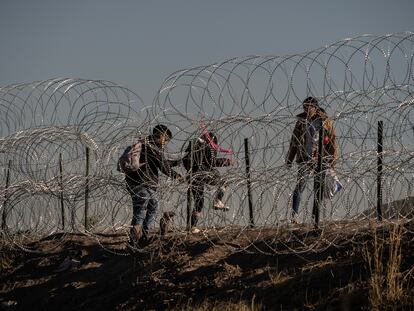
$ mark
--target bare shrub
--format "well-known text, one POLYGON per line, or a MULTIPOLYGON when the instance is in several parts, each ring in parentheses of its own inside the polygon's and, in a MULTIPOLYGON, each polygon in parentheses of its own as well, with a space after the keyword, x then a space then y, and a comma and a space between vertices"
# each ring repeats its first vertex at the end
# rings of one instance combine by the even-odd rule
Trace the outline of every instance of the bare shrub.
POLYGON ((369 299, 371 306, 374 310, 383 310, 401 308, 410 303, 408 288, 408 282, 412 274, 412 270, 401 272, 401 265, 403 257, 402 252, 402 243, 406 230, 403 224, 399 223, 392 223, 389 228, 388 235, 383 231, 380 233, 374 230, 373 239, 373 245, 366 244, 363 250, 364 259, 367 263, 370 274, 369 283, 369 299))

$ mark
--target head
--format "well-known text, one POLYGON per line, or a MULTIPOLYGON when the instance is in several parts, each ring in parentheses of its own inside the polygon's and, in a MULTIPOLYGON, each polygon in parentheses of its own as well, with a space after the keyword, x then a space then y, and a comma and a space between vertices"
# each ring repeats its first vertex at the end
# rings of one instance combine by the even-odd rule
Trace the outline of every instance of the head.
POLYGON ((154 140, 155 143, 160 145, 163 146, 172 138, 172 133, 170 129, 169 130, 167 126, 161 124, 154 126, 152 133, 154 140))
POLYGON ((307 119, 312 119, 316 117, 317 116, 320 109, 318 102, 314 97, 307 97, 303 102, 303 108, 306 114, 307 119))

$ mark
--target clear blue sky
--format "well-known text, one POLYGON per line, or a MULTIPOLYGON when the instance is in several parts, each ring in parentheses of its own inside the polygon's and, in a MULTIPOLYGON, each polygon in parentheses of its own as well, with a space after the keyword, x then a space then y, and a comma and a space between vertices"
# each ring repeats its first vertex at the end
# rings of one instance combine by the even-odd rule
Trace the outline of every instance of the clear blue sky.
POLYGON ((179 69, 222 61, 229 58, 254 54, 263 55, 286 55, 305 51, 346 38, 368 33, 380 35, 393 32, 414 31, 414 0, 328 0, 324 1, 298 0, 281 1, 209 0, 167 0, 163 1, 149 0, 116 1, 112 0, 72 0, 68 1, 50 0, 0 0, 0 85, 62 77, 74 77, 111 80, 135 91, 149 104, 166 76, 179 69))

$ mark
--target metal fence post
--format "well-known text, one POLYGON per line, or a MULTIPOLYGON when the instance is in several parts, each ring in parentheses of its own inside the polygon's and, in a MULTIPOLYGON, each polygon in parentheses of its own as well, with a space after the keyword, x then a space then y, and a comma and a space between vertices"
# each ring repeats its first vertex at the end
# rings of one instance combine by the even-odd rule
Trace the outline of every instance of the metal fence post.
POLYGON ((88 230, 88 217, 89 199, 89 165, 90 159, 89 154, 90 156, 90 151, 89 147, 86 147, 86 173, 85 190, 85 194, 84 213, 84 222, 85 230, 88 230))
POLYGON ((13 160, 9 160, 8 162, 8 166, 6 176, 6 184, 5 188, 3 205, 2 222, 2 227, 1 225, 2 230, 6 230, 7 229, 7 225, 6 221, 7 217, 7 205, 8 195, 8 191, 10 180, 10 172, 12 161, 13 160))
POLYGON ((379 221, 382 221, 382 181, 383 159, 383 121, 378 121, 378 131, 377 152, 377 216, 379 221))
POLYGON ((189 181, 188 189, 187 190, 187 231, 190 232, 191 230, 192 202, 192 177, 193 157, 193 145, 191 139, 189 142, 190 158, 189 181))
POLYGON ((62 153, 59 153, 59 163, 60 181, 60 186, 61 190, 60 197, 61 213, 61 217, 62 231, 66 230, 65 229, 65 216, 64 207, 63 188, 63 160, 62 153))
POLYGON ((324 174, 322 173, 323 169, 323 147, 324 133, 323 120, 321 126, 319 130, 318 149, 318 160, 314 180, 314 200, 313 213, 315 224, 315 228, 319 228, 320 214, 320 206, 322 202, 324 193, 324 174))
POLYGON ((245 138, 244 141, 245 157, 246 171, 247 187, 248 197, 249 213, 250 227, 254 227, 254 221, 253 206, 251 188, 251 183, 250 162, 250 155, 248 142, 248 138, 245 138))

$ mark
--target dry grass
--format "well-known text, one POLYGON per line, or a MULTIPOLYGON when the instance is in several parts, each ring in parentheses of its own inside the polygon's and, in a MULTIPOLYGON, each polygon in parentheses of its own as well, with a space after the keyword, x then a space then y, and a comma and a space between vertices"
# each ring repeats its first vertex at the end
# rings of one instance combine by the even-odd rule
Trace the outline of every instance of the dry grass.
POLYGON ((278 271, 277 269, 271 268, 269 265, 266 269, 269 277, 269 279, 273 285, 281 284, 282 283, 290 278, 290 277, 287 276, 286 272, 282 271, 278 271))
POLYGON ((13 264, 17 256, 17 252, 13 249, 12 245, 5 240, 6 239, 1 239, 0 242, 0 275, 1 275, 10 270, 13 268, 13 264))
POLYGON ((138 252, 130 256, 118 256, 130 254, 126 248, 126 232, 99 236, 79 234, 59 234, 29 244, 29 233, 19 236, 8 236, 9 246, 15 246, 16 259, 11 263, 13 253, 7 252, 5 263, 13 265, 0 281, 0 295, 17 302, 19 309, 74 309, 102 310, 106 309, 147 310, 169 309, 176 310, 334 310, 389 309, 414 310, 414 304, 410 304, 414 291, 410 270, 414 262, 414 221, 395 226, 385 221, 373 231, 368 222, 362 224, 340 223, 322 232, 307 231, 307 228, 293 228, 290 235, 283 233, 285 240, 279 239, 279 229, 261 229, 234 234, 186 235, 172 234, 149 242, 144 253, 138 252), (81 252, 81 268, 75 271, 53 272, 68 255, 74 253, 81 252), (21 241, 25 243, 18 243, 32 251, 24 254, 15 244, 21 241), (307 252, 303 245, 309 245, 307 252), (241 247, 248 251, 238 251, 241 247))
POLYGON ((258 311, 263 310, 262 306, 256 303, 254 296, 251 302, 247 302, 242 301, 236 302, 219 302, 217 301, 213 302, 206 300, 199 304, 195 303, 190 300, 184 305, 177 306, 177 307, 170 310, 177 311, 232 311, 236 310, 241 311, 258 311))
POLYGON ((310 272, 315 269, 320 269, 324 267, 329 266, 334 264, 334 261, 331 256, 329 256, 324 260, 311 262, 300 269, 302 273, 309 272, 310 272))
POLYGON ((364 258, 367 263, 370 274, 369 283, 369 301, 373 310, 382 310, 403 308, 409 302, 408 282, 411 277, 412 270, 401 272, 402 256, 402 249, 401 244, 406 230, 403 224, 397 223, 393 223, 390 227, 388 236, 385 232, 379 233, 376 230, 373 235, 373 241, 372 246, 366 245, 363 250, 364 258))

